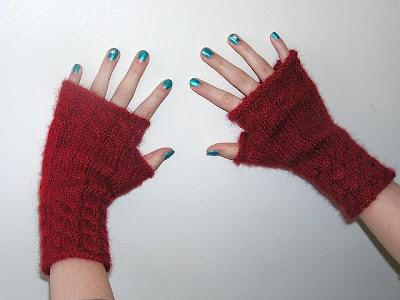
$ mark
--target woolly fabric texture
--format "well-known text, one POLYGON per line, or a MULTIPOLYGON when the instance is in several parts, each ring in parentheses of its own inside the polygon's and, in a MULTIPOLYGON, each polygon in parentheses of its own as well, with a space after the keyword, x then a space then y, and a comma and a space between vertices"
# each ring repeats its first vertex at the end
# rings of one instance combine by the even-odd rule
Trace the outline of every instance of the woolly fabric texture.
POLYGON ((291 50, 289 55, 283 63, 278 61, 274 67, 275 72, 269 77, 254 91, 246 97, 240 105, 228 114, 229 119, 235 122, 244 129, 239 138, 239 152, 233 161, 237 164, 282 168, 290 170, 314 184, 317 188, 333 200, 336 205, 341 209, 345 217, 350 220, 355 217, 373 201, 377 196, 394 178, 394 171, 382 165, 351 138, 347 132, 333 122, 321 98, 315 85, 301 65, 296 51, 291 50))
POLYGON ((41 269, 44 274, 50 275, 50 266, 57 261, 67 258, 80 258, 98 261, 104 264, 108 272, 111 264, 106 223, 108 207, 114 199, 138 186, 144 181, 154 175, 154 171, 142 157, 137 148, 145 131, 150 124, 148 120, 141 118, 79 86, 69 81, 64 81, 59 94, 59 98, 50 127, 43 155, 42 170, 39 194, 40 198, 39 208, 41 243, 41 269))

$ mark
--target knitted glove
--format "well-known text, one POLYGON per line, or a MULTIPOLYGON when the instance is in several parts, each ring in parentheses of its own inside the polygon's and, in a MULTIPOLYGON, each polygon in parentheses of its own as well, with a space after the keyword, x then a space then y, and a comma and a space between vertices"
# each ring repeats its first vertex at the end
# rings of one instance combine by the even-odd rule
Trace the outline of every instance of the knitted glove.
POLYGON ((315 85, 301 65, 296 51, 291 50, 289 56, 282 64, 279 60, 274 67, 275 72, 269 77, 236 108, 228 114, 229 119, 235 122, 244 129, 239 138, 239 151, 233 162, 237 164, 243 164, 287 169, 311 182, 331 199, 340 208, 347 219, 353 219, 375 199, 379 193, 391 182, 395 175, 393 170, 388 169, 371 156, 351 138, 347 132, 333 122, 321 98, 315 85))
POLYGON ((41 269, 44 274, 49 275, 51 265, 60 260, 68 258, 80 258, 102 262, 108 272, 111 266, 106 222, 107 216, 107 209, 114 199, 138 186, 147 179, 153 176, 154 172, 136 148, 141 141, 143 135, 150 122, 120 107, 69 81, 64 81, 59 95, 59 99, 49 131, 46 146, 44 150, 40 188, 40 203, 39 207, 41 244, 41 269))

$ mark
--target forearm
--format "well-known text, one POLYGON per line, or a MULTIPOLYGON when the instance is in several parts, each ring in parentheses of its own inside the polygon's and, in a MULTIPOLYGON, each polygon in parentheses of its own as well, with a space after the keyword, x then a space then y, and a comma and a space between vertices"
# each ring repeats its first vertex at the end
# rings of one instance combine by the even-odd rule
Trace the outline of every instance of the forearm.
POLYGON ((41 270, 46 275, 50 275, 50 288, 52 299, 113 299, 112 291, 106 274, 111 267, 107 227, 107 209, 118 196, 125 194, 153 175, 154 171, 136 148, 149 124, 148 120, 127 111, 113 104, 91 92, 69 81, 64 81, 62 86, 51 126, 49 131, 43 158, 40 190, 39 217, 41 241, 41 270))
POLYGON ((75 258, 70 258, 55 263, 51 266, 50 283, 50 294, 52 300, 63 299, 103 299, 105 300, 114 299, 112 291, 104 265, 101 263, 93 261, 75 258))
POLYGON ((370 204, 359 216, 361 219, 368 227, 375 236, 392 256, 396 261, 400 263, 400 186, 394 182, 391 182, 386 188, 381 191, 375 201, 370 204))

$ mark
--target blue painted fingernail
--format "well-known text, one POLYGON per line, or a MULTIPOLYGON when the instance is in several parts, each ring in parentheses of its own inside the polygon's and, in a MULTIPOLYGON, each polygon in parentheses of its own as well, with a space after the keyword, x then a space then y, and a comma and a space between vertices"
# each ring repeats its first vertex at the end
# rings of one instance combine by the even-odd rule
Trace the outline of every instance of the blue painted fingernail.
POLYGON ((166 152, 164 156, 164 160, 166 160, 172 156, 173 154, 174 156, 175 151, 173 150, 169 150, 171 151, 166 152))
POLYGON ((113 60, 117 58, 119 53, 119 50, 115 48, 113 48, 109 50, 108 57, 111 60, 113 60))
POLYGON ((203 48, 201 52, 203 56, 205 56, 207 58, 212 58, 212 57, 214 53, 212 50, 206 47, 207 48, 203 48))
POLYGON ((275 40, 279 40, 280 38, 280 37, 275 31, 274 33, 273 31, 272 36, 275 40))
POLYGON ((146 60, 149 55, 147 51, 143 50, 141 50, 138 54, 138 58, 140 62, 142 62, 146 60))
POLYGON ((211 151, 207 152, 207 155, 210 156, 218 156, 219 154, 219 152, 215 150, 209 150, 211 151))
POLYGON ((198 79, 194 78, 193 77, 190 81, 190 86, 197 87, 201 85, 201 83, 198 79))
POLYGON ((168 79, 164 81, 163 84, 163 88, 166 90, 170 89, 172 86, 172 81, 169 79, 168 79))
POLYGON ((229 37, 230 42, 236 45, 237 44, 242 40, 238 37, 239 36, 235 34, 231 34, 229 37))
POLYGON ((81 64, 75 64, 72 69, 72 73, 77 74, 79 71, 81 66, 79 65, 81 64))

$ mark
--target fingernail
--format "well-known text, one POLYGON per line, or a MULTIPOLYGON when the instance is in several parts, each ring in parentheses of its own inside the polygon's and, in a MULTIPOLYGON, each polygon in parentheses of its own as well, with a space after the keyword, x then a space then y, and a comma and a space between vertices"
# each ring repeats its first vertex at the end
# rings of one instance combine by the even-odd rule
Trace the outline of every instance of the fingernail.
POLYGON ((113 48, 109 50, 108 57, 111 60, 113 60, 117 58, 119 53, 119 50, 115 48, 113 48))
POLYGON ((272 36, 275 40, 279 40, 280 38, 280 37, 275 31, 274 33, 273 31, 272 36))
POLYGON ((203 56, 208 57, 206 58, 211 58, 213 56, 214 52, 210 49, 206 47, 207 48, 203 48, 201 52, 203 56))
POLYGON ((75 64, 72 69, 72 73, 77 74, 79 71, 81 66, 79 65, 81 64, 75 64))
POLYGON ((207 152, 207 155, 210 156, 218 156, 219 154, 219 152, 215 150, 209 150, 211 151, 207 152))
POLYGON ((164 156, 164 160, 166 160, 172 156, 173 154, 174 156, 175 151, 173 150, 169 150, 171 151, 166 152, 164 156))
POLYGON ((143 50, 141 50, 138 54, 138 58, 140 62, 142 62, 146 60, 149 55, 147 51, 143 50))
POLYGON ((172 81, 169 79, 165 80, 163 83, 163 87, 165 90, 169 90, 172 86, 172 81))
POLYGON ((190 81, 190 86, 197 87, 201 85, 201 83, 198 79, 194 78, 193 77, 190 81))
POLYGON ((230 42, 234 44, 238 44, 241 40, 238 36, 239 35, 233 34, 232 33, 229 37, 230 42))

